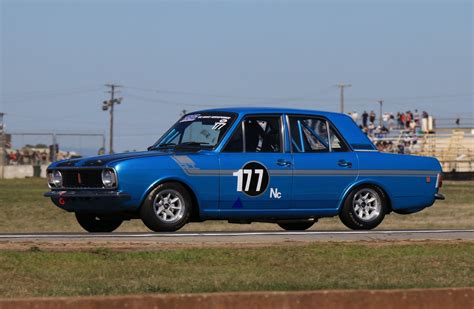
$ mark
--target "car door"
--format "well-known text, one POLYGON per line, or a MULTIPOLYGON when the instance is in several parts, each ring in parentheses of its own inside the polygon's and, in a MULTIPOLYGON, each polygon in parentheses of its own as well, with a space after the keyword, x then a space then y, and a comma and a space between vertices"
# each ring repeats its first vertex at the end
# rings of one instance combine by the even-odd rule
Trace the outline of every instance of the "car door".
POLYGON ((356 154, 352 152, 332 124, 327 119, 311 116, 289 115, 288 120, 290 131, 290 140, 293 157, 294 175, 292 188, 293 196, 292 209, 315 209, 319 211, 327 209, 328 211, 336 209, 346 189, 358 178, 358 160, 356 154))
POLYGON ((273 209, 288 209, 291 203, 292 169, 291 154, 285 151, 284 142, 284 123, 282 115, 247 115, 236 128, 220 154, 220 208, 223 212, 256 211, 263 214, 273 209))

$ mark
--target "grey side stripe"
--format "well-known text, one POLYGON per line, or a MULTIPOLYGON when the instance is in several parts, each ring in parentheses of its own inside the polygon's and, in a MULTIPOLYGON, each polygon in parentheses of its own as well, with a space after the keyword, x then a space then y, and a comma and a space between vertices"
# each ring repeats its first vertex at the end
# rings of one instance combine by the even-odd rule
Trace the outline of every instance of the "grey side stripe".
MULTIPOLYGON (((415 176, 419 177, 424 176, 435 176, 440 172, 433 170, 346 170, 336 169, 328 170, 300 169, 293 170, 287 169, 268 170, 271 176, 349 176, 415 176)), ((208 169, 205 170, 197 168, 194 161, 186 155, 176 155, 171 157, 182 169, 188 176, 232 176, 235 170, 230 170, 208 169)))
POLYGON ((435 175, 439 172, 438 171, 428 170, 359 170, 359 175, 411 175, 435 175))

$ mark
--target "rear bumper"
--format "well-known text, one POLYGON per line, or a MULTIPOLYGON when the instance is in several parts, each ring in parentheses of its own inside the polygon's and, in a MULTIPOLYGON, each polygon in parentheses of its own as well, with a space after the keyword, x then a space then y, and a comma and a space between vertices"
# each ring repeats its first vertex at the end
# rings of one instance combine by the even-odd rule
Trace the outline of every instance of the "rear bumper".
POLYGON ((44 197, 49 197, 55 205, 64 210, 71 212, 103 213, 115 213, 119 212, 130 211, 130 206, 125 206, 123 202, 129 201, 131 199, 131 195, 123 192, 111 191, 97 191, 79 190, 77 191, 52 191, 44 193, 44 197))

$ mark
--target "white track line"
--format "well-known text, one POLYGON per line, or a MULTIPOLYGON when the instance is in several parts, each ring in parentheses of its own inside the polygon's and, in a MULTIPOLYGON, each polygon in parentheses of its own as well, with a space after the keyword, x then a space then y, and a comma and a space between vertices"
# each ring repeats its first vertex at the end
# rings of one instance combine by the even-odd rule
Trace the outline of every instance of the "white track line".
POLYGON ((314 231, 292 232, 222 232, 218 233, 214 232, 175 233, 167 233, 163 234, 157 233, 133 233, 129 234, 109 233, 103 233, 65 234, 0 234, 0 239, 26 239, 31 238, 35 239, 42 238, 98 238, 149 238, 184 237, 231 237, 254 236, 308 236, 315 235, 313 236, 344 235, 379 235, 402 234, 432 234, 455 233, 474 233, 474 230, 409 230, 405 231, 401 230, 385 230, 383 231, 314 231))

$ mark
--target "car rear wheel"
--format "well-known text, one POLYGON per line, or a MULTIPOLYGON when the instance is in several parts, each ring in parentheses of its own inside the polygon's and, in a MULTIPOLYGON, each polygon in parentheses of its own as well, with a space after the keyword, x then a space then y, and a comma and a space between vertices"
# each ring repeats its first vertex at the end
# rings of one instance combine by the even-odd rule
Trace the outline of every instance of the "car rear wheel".
POLYGON ((369 230, 378 226, 383 220, 386 213, 386 196, 379 188, 372 186, 364 186, 362 187, 358 187, 349 194, 345 201, 339 216, 344 225, 354 230, 369 230))
POLYGON ((97 233, 101 232, 105 233, 108 232, 112 232, 118 228, 122 224, 123 220, 119 218, 112 218, 101 216, 94 214, 90 214, 76 213, 75 215, 78 222, 82 228, 89 232, 97 233))
POLYGON ((140 210, 141 219, 148 228, 156 232, 164 231, 169 232, 178 230, 188 222, 191 212, 191 199, 187 190, 181 185, 177 183, 166 183, 158 185, 154 190, 150 192, 140 210))
POLYGON ((301 231, 306 230, 313 226, 315 222, 316 221, 298 221, 294 222, 278 222, 277 224, 283 229, 289 231, 301 231))

